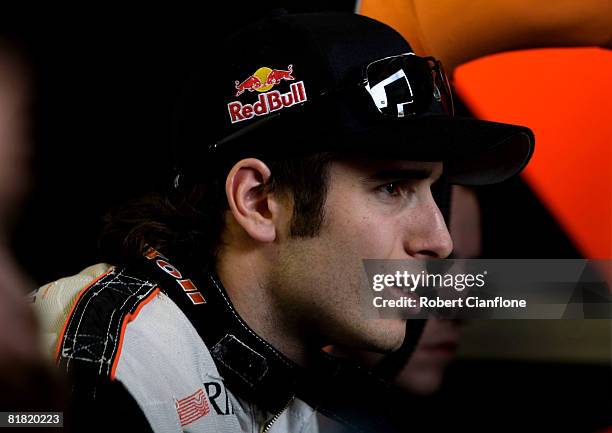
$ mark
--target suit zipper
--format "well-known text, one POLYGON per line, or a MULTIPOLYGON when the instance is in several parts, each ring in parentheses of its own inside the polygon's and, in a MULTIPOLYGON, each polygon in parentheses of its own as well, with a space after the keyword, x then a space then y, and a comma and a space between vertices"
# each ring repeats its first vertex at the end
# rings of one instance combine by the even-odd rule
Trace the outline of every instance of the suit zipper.
POLYGON ((294 400, 295 396, 292 396, 283 408, 283 409, 278 412, 267 421, 265 422, 260 431, 260 433, 266 433, 270 430, 272 426, 278 419, 281 415, 289 406, 293 400, 294 400))

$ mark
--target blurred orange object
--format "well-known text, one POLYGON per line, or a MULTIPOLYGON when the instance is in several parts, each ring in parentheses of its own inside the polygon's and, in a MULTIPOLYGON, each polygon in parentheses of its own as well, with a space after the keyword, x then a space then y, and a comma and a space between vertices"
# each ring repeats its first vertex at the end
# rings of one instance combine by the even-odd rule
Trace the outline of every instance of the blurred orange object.
POLYGON ((612 106, 612 52, 597 48, 523 50, 535 47, 601 46, 612 47, 612 2, 605 0, 564 1, 556 2, 525 0, 441 0, 434 3, 423 0, 362 0, 358 12, 389 24, 409 40, 415 52, 420 55, 432 55, 442 60, 449 72, 455 72, 455 84, 458 92, 475 115, 484 119, 521 124, 531 127, 536 135, 536 149, 534 157, 523 175, 534 191, 581 251, 586 259, 612 259, 612 123, 610 117, 612 106))
POLYGON ((597 259, 612 258, 612 87, 610 80, 612 73, 612 52, 595 48, 570 48, 520 51, 489 56, 463 65, 455 70, 455 86, 458 93, 476 116, 485 119, 526 125, 534 130, 536 137, 536 150, 534 156, 523 175, 534 191, 558 221, 586 258, 597 259))

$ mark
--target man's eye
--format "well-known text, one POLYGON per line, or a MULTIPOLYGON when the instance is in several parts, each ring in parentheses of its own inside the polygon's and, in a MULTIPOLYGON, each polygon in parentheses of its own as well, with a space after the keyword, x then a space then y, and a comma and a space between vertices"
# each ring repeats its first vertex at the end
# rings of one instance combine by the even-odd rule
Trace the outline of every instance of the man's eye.
POLYGON ((382 190, 391 196, 396 196, 400 195, 400 190, 397 184, 395 183, 388 183, 388 184, 381 186, 382 190))
POLYGON ((382 192, 389 196, 394 197, 398 197, 409 192, 409 186, 402 182, 391 182, 380 186, 378 189, 382 192))

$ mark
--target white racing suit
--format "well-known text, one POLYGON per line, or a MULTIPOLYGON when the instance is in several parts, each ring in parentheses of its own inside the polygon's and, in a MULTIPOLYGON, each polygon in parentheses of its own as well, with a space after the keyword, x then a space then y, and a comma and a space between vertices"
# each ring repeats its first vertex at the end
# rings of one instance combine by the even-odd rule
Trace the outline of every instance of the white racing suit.
MULTIPOLYGON (((348 360, 339 359, 322 352, 305 368, 298 366, 256 334, 238 315, 214 273, 173 266, 168 259, 150 248, 139 262, 127 266, 95 265, 72 277, 62 279, 38 289, 34 302, 50 348, 60 367, 70 375, 74 405, 73 414, 66 421, 73 431, 195 432, 199 433, 272 432, 314 433, 319 431, 316 413, 320 412, 357 432, 403 432, 403 422, 398 427, 389 415, 399 411, 393 407, 399 401, 385 380, 348 360)), ((413 347, 418 339, 419 327, 411 326, 412 332, 407 334, 405 348, 413 347)))

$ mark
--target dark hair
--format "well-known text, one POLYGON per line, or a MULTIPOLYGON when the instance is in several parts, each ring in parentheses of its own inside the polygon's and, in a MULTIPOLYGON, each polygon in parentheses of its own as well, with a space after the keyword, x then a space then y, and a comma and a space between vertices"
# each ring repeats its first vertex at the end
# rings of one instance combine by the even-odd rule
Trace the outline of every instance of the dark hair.
MULTIPOLYGON (((153 193, 111 211, 105 218, 105 227, 100 241, 100 245, 104 259, 113 262, 129 263, 139 259, 147 246, 151 246, 170 257, 186 264, 214 266, 224 225, 224 213, 228 208, 225 192, 225 181, 229 168, 205 181, 192 182, 164 193, 153 193)), ((293 212, 289 235, 296 237, 312 237, 318 235, 324 216, 324 207, 327 191, 329 167, 335 156, 330 153, 318 153, 311 156, 264 160, 272 172, 264 188, 271 192, 288 195, 293 201, 293 212)))

